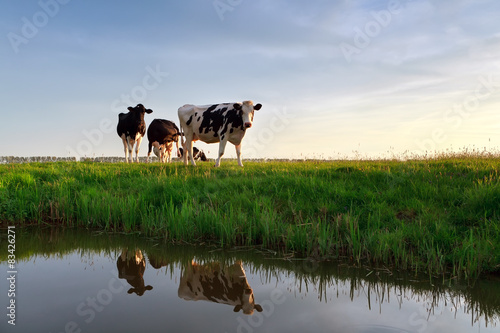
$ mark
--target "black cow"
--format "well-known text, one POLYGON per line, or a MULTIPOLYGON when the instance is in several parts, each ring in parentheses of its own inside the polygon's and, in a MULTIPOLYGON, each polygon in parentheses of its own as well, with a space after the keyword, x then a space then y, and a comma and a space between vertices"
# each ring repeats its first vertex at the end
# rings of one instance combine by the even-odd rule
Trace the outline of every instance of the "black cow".
POLYGON ((238 162, 239 166, 243 166, 241 159, 241 142, 245 134, 247 128, 251 128, 255 110, 261 110, 262 104, 253 105, 253 101, 245 101, 242 103, 227 103, 202 106, 188 105, 184 105, 178 109, 181 131, 185 136, 187 145, 183 144, 188 153, 184 155, 184 164, 188 165, 188 157, 190 158, 192 165, 196 165, 193 156, 192 142, 198 140, 208 143, 215 143, 219 142, 219 151, 215 166, 218 167, 228 141, 235 145, 238 162))
MULTIPOLYGON (((193 147, 193 157, 195 161, 197 160, 206 161, 208 160, 206 156, 203 151, 204 150, 200 150, 196 147, 193 147)), ((179 153, 180 153, 179 157, 182 158, 183 156, 184 151, 183 148, 179 148, 179 153)))
POLYGON ((147 135, 149 143, 148 146, 148 151, 147 160, 149 163, 149 158, 151 154, 152 148, 156 156, 159 157, 160 161, 164 163, 166 162, 171 162, 171 154, 172 150, 173 142, 175 142, 177 147, 177 154, 179 157, 179 147, 178 143, 180 132, 177 126, 172 122, 168 120, 160 119, 154 119, 149 126, 147 131, 147 135))
POLYGON ((130 156, 130 162, 133 162, 132 153, 134 145, 136 145, 136 162, 139 162, 138 152, 143 138, 146 132, 146 125, 144 119, 144 114, 147 113, 149 114, 153 112, 151 109, 147 109, 141 104, 139 104, 135 107, 128 107, 129 113, 119 113, 119 120, 117 130, 118 135, 122 138, 125 154, 125 159, 128 164, 128 156, 130 156))

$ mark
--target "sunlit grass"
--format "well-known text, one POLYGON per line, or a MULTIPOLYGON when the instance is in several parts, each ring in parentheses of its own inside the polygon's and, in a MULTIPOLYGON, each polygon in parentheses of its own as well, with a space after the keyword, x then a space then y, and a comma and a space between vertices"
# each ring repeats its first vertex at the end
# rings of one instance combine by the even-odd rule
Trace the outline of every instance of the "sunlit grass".
POLYGON ((243 169, 238 167, 235 161, 227 161, 219 168, 213 168, 212 163, 201 163, 196 167, 186 167, 180 163, 168 164, 128 164, 67 162, 55 163, 12 164, 0 166, 0 220, 7 223, 61 224, 104 229, 112 231, 138 231, 145 234, 189 243, 216 242, 222 246, 243 245, 260 245, 287 253, 323 259, 344 257, 358 263, 367 261, 434 274, 448 272, 458 276, 475 276, 484 271, 500 271, 500 184, 498 170, 500 166, 498 155, 462 152, 417 159, 312 161, 247 161, 243 169))

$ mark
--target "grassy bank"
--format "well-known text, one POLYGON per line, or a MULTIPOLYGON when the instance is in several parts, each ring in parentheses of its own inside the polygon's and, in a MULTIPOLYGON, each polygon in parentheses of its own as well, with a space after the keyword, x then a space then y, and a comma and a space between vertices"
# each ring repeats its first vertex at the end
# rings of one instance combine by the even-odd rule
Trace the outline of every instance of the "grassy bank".
POLYGON ((214 241, 224 245, 260 245, 280 251, 319 258, 348 257, 357 262, 367 261, 436 274, 445 272, 466 277, 500 270, 500 159, 485 157, 455 156, 416 161, 246 162, 244 170, 228 160, 216 170, 211 163, 187 168, 179 163, 169 165, 151 164, 122 164, 62 162, 58 163, 38 163, 0 166, 0 220, 5 223, 59 224, 101 228, 109 230, 139 231, 147 235, 194 243, 214 241))

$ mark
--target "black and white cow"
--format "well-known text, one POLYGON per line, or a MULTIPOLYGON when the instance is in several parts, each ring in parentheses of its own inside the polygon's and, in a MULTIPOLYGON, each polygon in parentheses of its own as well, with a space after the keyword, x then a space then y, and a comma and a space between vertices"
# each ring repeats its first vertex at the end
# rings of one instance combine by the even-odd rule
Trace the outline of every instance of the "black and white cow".
POLYGON ((201 265, 193 261, 186 266, 182 274, 178 291, 178 296, 185 300, 199 301, 200 300, 229 305, 233 306, 233 311, 238 312, 242 310, 244 314, 251 315, 255 310, 262 312, 262 308, 259 304, 255 304, 254 294, 252 289, 249 285, 241 261, 237 261, 233 265, 227 266, 217 262, 201 265))
POLYGON ((142 251, 138 249, 132 250, 127 249, 123 249, 121 254, 118 258, 117 262, 118 276, 121 279, 126 279, 128 283, 133 287, 128 290, 128 294, 135 293, 139 296, 142 296, 147 290, 151 290, 154 288, 151 285, 145 286, 144 278, 143 277, 145 270, 145 260, 143 256, 142 251))
POLYGON ((152 148, 153 148, 155 155, 159 158, 162 163, 171 162, 171 154, 174 141, 177 146, 177 155, 180 156, 178 143, 180 135, 180 132, 177 126, 171 121, 163 119, 154 119, 149 126, 147 132, 148 142, 149 140, 148 149, 147 162, 149 162, 149 158, 151 154, 152 148))
MULTIPOLYGON (((208 160, 206 156, 203 151, 203 150, 198 149, 197 147, 193 147, 193 157, 195 161, 197 160, 206 161, 208 160)), ((179 157, 182 158, 183 156, 184 151, 183 148, 179 148, 179 153, 180 153, 179 157)))
POLYGON ((133 162, 132 154, 134 143, 136 146, 136 162, 140 162, 138 155, 141 142, 146 132, 146 125, 144 119, 145 112, 149 114, 153 112, 151 109, 147 109, 141 104, 139 104, 135 107, 128 107, 129 113, 119 113, 119 120, 117 130, 118 135, 122 138, 125 154, 125 159, 128 164, 128 156, 130 156, 130 162, 133 162))
POLYGON ((238 162, 239 166, 243 166, 241 159, 241 142, 245 134, 246 130, 252 126, 255 110, 260 110, 262 106, 261 104, 254 105, 252 101, 245 101, 241 103, 227 103, 201 106, 189 105, 184 105, 178 109, 181 131, 185 135, 186 145, 183 139, 183 147, 187 150, 187 154, 184 154, 184 163, 188 165, 188 156, 193 166, 196 165, 193 156, 192 142, 198 140, 208 143, 215 143, 219 142, 219 151, 215 166, 218 167, 228 141, 235 145, 238 162))

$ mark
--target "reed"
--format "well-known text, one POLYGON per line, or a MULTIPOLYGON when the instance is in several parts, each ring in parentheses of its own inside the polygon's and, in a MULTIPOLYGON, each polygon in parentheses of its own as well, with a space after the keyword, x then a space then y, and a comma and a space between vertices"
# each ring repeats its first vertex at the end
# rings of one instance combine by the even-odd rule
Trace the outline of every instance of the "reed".
POLYGON ((500 268, 500 187, 499 174, 500 158, 482 154, 457 155, 449 154, 431 158, 409 160, 279 161, 247 162, 243 170, 233 161, 228 161, 220 168, 215 169, 211 164, 201 164, 194 168, 175 163, 169 165, 74 162, 11 164, 0 165, 0 220, 5 224, 51 224, 132 232, 188 243, 217 242, 222 246, 245 245, 261 245, 281 252, 323 259, 347 257, 357 263, 367 261, 432 274, 451 273, 458 276, 473 277, 483 272, 498 272, 500 268))

